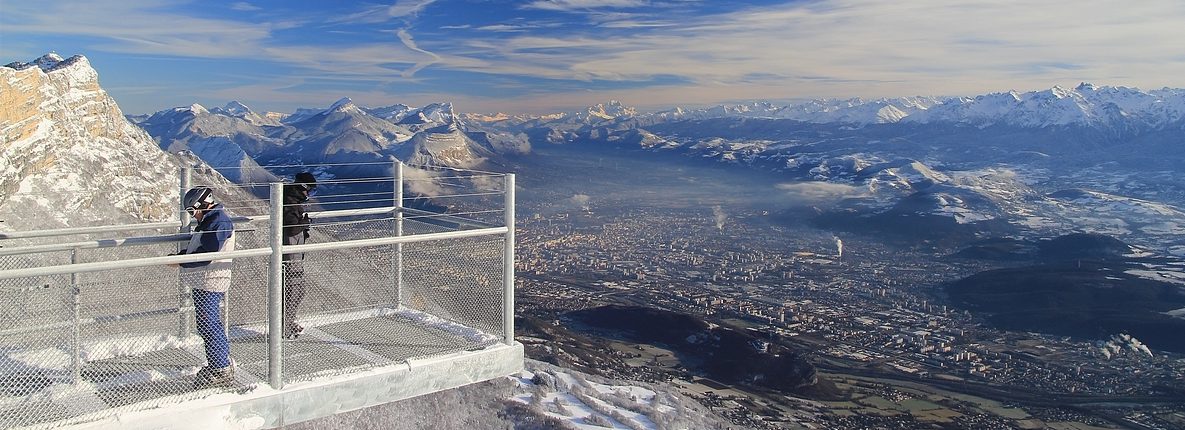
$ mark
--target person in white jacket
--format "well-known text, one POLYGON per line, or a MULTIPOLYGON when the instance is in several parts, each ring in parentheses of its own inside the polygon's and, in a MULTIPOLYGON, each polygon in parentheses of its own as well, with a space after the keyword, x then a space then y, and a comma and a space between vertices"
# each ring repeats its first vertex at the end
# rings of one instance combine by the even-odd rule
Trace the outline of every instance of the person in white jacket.
MULTIPOLYGON (((229 345, 220 314, 220 305, 231 285, 232 267, 231 258, 179 264, 181 281, 192 289, 197 329, 204 342, 208 364, 196 374, 194 385, 198 388, 229 385, 234 379, 234 372, 229 357, 229 345)), ((233 251, 235 239, 233 223, 220 205, 215 202, 212 190, 207 187, 195 187, 187 192, 183 202, 186 209, 198 222, 187 248, 180 254, 189 254, 233 251)))

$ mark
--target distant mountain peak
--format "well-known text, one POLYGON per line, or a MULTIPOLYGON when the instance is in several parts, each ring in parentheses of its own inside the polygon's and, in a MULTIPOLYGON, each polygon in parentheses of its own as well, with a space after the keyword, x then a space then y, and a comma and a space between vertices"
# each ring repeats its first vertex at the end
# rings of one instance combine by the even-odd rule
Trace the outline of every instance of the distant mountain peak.
POLYGON ((612 120, 621 117, 632 117, 637 115, 636 109, 625 106, 620 102, 616 100, 610 100, 606 103, 602 103, 590 106, 584 112, 579 115, 586 121, 595 120, 612 120))
POLYGON ((1086 82, 1082 82, 1077 86, 1075 88, 1076 91, 1092 91, 1096 90, 1096 86, 1094 84, 1086 82))
POLYGON ((407 125, 412 124, 423 124, 428 122, 427 118, 422 111, 418 111, 413 113, 406 116, 398 121, 397 124, 403 124, 407 125))
POLYGON ((242 115, 254 112, 250 108, 240 102, 236 100, 227 103, 222 109, 228 113, 242 115))
POLYGON ((201 114, 210 112, 205 108, 205 107, 200 104, 196 103, 195 103, 188 107, 188 110, 194 113, 195 114, 201 114))
POLYGON ((1049 91, 1052 95, 1059 99, 1064 98, 1068 98, 1073 97, 1075 93, 1071 90, 1066 89, 1058 85, 1054 85, 1049 91))
MULTIPOLYGON (((66 61, 65 59, 55 52, 50 52, 34 60, 33 63, 39 67, 44 71, 48 71, 58 66, 58 64, 66 61)), ((72 61, 76 57, 82 57, 80 56, 71 57, 72 61)))
POLYGON ((351 98, 347 97, 343 97, 331 105, 326 111, 338 111, 346 109, 350 107, 356 107, 353 102, 351 98))

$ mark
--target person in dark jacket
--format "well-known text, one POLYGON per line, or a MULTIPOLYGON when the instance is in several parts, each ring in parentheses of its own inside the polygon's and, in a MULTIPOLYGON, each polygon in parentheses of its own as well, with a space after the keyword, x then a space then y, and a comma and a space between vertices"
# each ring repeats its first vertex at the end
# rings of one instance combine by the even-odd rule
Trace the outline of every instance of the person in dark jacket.
MULTIPOLYGON (((309 236, 310 220, 307 211, 307 205, 311 195, 317 187, 316 179, 310 172, 301 172, 295 176, 293 183, 285 186, 283 192, 283 245, 298 245, 306 243, 309 236)), ((287 339, 296 339, 305 329, 296 322, 298 308, 306 293, 306 284, 303 265, 304 253, 283 254, 283 300, 283 329, 282 336, 287 339)))
MULTIPOLYGON (((233 264, 230 258, 179 264, 181 281, 191 288, 194 302, 197 330, 204 342, 208 364, 197 372, 194 383, 196 388, 228 385, 234 381, 233 367, 229 357, 229 343, 224 330, 220 309, 220 304, 230 288, 233 264)), ((234 225, 221 206, 215 202, 212 190, 207 187, 195 187, 184 194, 183 203, 188 213, 198 221, 187 247, 178 254, 189 254, 233 251, 235 246, 234 225)))

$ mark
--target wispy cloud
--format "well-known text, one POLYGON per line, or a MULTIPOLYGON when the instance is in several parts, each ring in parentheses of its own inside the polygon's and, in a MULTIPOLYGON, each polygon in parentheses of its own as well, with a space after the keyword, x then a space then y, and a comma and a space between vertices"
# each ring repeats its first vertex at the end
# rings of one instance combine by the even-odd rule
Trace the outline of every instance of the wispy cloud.
POLYGON ((429 58, 415 63, 413 67, 404 71, 401 75, 406 78, 410 78, 414 76, 416 72, 430 65, 440 61, 440 57, 433 53, 419 48, 411 34, 404 30, 399 30, 397 33, 398 38, 408 49, 428 56, 429 58))
POLYGON ((231 5, 230 8, 237 11, 258 11, 263 9, 248 2, 236 2, 231 5))
MULTIPOLYGON (((1041 2, 1000 2, 987 0, 883 2, 868 0, 811 0, 758 5, 666 0, 534 0, 509 8, 488 2, 447 0, 404 0, 375 3, 323 3, 318 7, 289 8, 268 4, 267 14, 247 12, 260 10, 255 0, 236 1, 195 13, 188 0, 130 0, 103 2, 62 0, 51 2, 4 2, 0 28, 8 54, 45 49, 43 40, 69 40, 70 47, 118 55, 206 61, 206 67, 268 70, 274 80, 313 75, 336 86, 317 87, 316 81, 285 89, 245 80, 232 86, 284 103, 295 97, 338 99, 341 89, 371 88, 365 97, 414 97, 456 101, 458 108, 537 112, 613 99, 637 105, 704 104, 727 99, 971 94, 1010 89, 1035 89, 1087 80, 1144 87, 1185 86, 1185 25, 1185 11, 1177 0, 1148 0, 1118 4, 1111 0, 1049 0, 1041 2)), ((183 85, 208 85, 220 90, 230 87, 205 81, 183 85)), ((142 82, 153 87, 164 80, 142 82)))
POLYGON ((388 12, 389 16, 396 18, 409 16, 417 14, 427 7, 429 5, 436 2, 438 0, 398 0, 396 3, 388 8, 388 12))
MULTIPOLYGON (((1024 3, 923 1, 886 3, 855 0, 844 0, 755 7, 723 14, 693 18, 680 25, 647 27, 626 37, 612 37, 592 27, 552 36, 536 34, 514 36, 494 42, 469 40, 470 47, 499 54, 483 58, 475 71, 553 79, 644 81, 667 75, 683 76, 690 83, 687 95, 708 94, 705 90, 753 82, 752 76, 767 76, 764 89, 775 88, 774 96, 952 94, 1016 87, 1019 75, 1025 75, 1022 84, 1039 87, 1097 76, 1113 76, 1125 71, 1147 72, 1167 54, 1185 51, 1179 40, 1185 40, 1185 11, 1170 1, 1152 1, 1121 8, 1103 0, 1024 3), (1075 67, 1037 67, 1033 65, 1071 64, 1075 67)), ((634 2, 588 2, 532 2, 533 7, 580 8, 630 4, 634 2)), ((1165 70, 1147 75, 1171 77, 1165 70)), ((1173 70, 1185 72, 1179 63, 1173 70)))
POLYGON ((399 0, 389 6, 385 4, 377 5, 373 4, 365 6, 361 10, 342 16, 331 18, 327 22, 336 23, 371 24, 383 23, 398 19, 410 19, 438 0, 399 0))
POLYGON ((521 6, 524 9, 533 9, 566 12, 576 12, 607 8, 633 8, 645 6, 649 3, 643 0, 536 0, 521 6))
POLYGON ((527 31, 528 27, 514 25, 502 24, 491 25, 483 26, 475 28, 475 30, 485 31, 500 32, 522 32, 527 31))
POLYGON ((610 21, 599 24, 601 27, 608 28, 624 29, 639 28, 668 27, 678 25, 672 22, 656 21, 645 21, 623 20, 619 20, 617 21, 610 21))
POLYGON ((162 10, 172 2, 148 0, 129 0, 115 3, 101 3, 84 1, 44 3, 22 2, 8 2, 4 4, 3 31, 14 33, 83 36, 91 39, 97 48, 111 52, 216 58, 244 56, 257 51, 272 29, 273 25, 195 17, 162 10))

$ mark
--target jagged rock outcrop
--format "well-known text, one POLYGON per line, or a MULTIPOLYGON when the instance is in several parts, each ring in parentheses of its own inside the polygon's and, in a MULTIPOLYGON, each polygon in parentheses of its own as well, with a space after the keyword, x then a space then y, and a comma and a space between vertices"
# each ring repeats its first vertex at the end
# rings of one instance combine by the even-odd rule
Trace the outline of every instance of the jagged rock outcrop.
MULTIPOLYGON (((67 59, 50 52, 30 63, 16 62, 0 67, 0 218, 0 229, 22 230, 166 220, 177 218, 178 172, 183 161, 162 151, 148 134, 128 121, 115 101, 99 86, 98 75, 84 56, 76 55, 67 59)), ((229 190, 227 181, 219 175, 198 173, 194 183, 211 184, 229 190)))
POLYGON ((52 52, 30 63, 12 63, 0 68, 0 131, 3 135, 3 152, 0 156, 0 215, 9 227, 28 229, 85 223, 89 220, 159 220, 175 217, 177 164, 158 148, 146 133, 128 122, 114 100, 100 87, 97 74, 85 57, 78 55, 65 59, 52 52))

